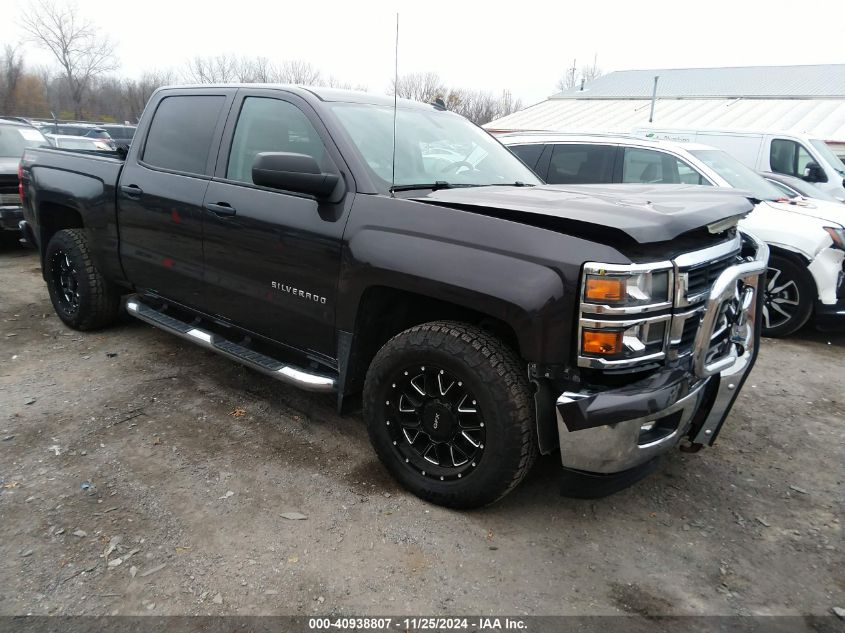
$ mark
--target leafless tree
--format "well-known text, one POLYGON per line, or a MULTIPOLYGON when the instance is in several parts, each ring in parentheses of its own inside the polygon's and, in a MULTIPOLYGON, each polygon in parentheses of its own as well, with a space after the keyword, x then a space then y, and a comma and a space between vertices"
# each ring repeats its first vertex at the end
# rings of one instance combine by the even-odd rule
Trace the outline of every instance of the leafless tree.
POLYGON ((16 45, 5 44, 3 55, 0 59, 0 100, 0 114, 14 114, 16 106, 16 96, 19 82, 23 73, 23 59, 16 45))
POLYGON ((20 19, 20 24, 31 40, 41 47, 49 50, 61 66, 65 80, 74 104, 74 115, 78 118, 82 118, 82 105, 84 96, 95 78, 115 69, 118 65, 114 54, 114 46, 108 38, 102 35, 94 24, 80 17, 78 9, 74 3, 59 4, 51 0, 36 0, 28 11, 24 11, 20 19))
POLYGON ((427 73, 413 73, 404 75, 393 81, 389 93, 391 95, 395 93, 398 97, 429 103, 438 98, 445 98, 448 91, 438 75, 432 72, 427 73))
POLYGON ((583 86, 604 74, 597 63, 597 55, 595 55, 592 64, 586 65, 582 65, 579 70, 577 64, 577 60, 573 60, 573 65, 567 71, 558 81, 556 86, 559 91, 565 91, 583 86))
POLYGON ((227 83, 241 81, 244 74, 243 60, 232 55, 223 54, 205 57, 199 56, 190 59, 184 73, 185 80, 192 83, 204 84, 227 83))
POLYGON ((309 62, 301 60, 290 60, 282 63, 278 70, 277 76, 277 80, 282 83, 298 84, 303 85, 319 85, 321 82, 321 72, 309 62))
POLYGON ((139 80, 125 80, 124 85, 124 96, 126 103, 128 121, 129 120, 134 122, 138 120, 149 98, 156 89, 163 86, 175 83, 175 76, 173 72, 169 71, 155 71, 144 73, 139 80))
POLYGON ((510 92, 505 89, 499 97, 486 92, 455 89, 449 91, 445 99, 446 108, 455 112, 475 123, 481 125, 510 114, 515 111, 521 109, 522 105, 520 100, 514 100, 510 92))

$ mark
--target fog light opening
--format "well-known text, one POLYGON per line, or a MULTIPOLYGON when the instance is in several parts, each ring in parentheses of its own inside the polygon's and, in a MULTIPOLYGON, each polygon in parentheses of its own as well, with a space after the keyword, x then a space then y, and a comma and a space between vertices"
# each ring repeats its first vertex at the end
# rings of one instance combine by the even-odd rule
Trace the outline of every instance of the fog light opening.
POLYGON ((647 446, 663 440, 675 434, 679 426, 683 414, 683 410, 681 410, 656 420, 650 420, 641 424, 639 433, 638 444, 641 447, 647 446))

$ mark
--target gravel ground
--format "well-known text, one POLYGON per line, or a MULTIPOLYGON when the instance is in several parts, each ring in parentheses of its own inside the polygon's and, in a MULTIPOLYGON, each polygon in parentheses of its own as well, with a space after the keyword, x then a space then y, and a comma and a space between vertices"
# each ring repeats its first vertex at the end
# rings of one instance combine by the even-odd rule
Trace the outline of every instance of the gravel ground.
POLYGON ((455 512, 426 504, 398 488, 373 456, 360 416, 338 417, 332 398, 302 393, 131 319, 107 331, 83 334, 65 328, 52 311, 34 251, 10 250, 0 253, 0 614, 463 614, 830 614, 833 607, 845 607, 845 573, 842 531, 845 472, 845 336, 807 331, 789 340, 765 340, 758 363, 716 446, 695 455, 670 454, 653 477, 602 501, 573 500, 558 495, 559 457, 543 457, 524 483, 499 504, 481 511, 455 512))

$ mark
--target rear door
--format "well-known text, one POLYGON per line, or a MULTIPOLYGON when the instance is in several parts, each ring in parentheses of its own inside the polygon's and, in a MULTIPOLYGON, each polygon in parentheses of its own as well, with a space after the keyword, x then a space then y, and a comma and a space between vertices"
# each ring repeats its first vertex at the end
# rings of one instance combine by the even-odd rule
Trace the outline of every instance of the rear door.
POLYGON ((139 134, 139 143, 135 143, 121 175, 118 193, 118 208, 121 259, 127 278, 139 288, 194 308, 202 308, 203 297, 202 204, 213 170, 225 118, 235 94, 235 89, 217 89, 178 94, 162 93, 157 102, 148 107, 153 114, 139 134))
POLYGON ((318 201, 312 196, 257 186, 252 182, 252 164, 258 152, 289 152, 313 155, 324 172, 349 173, 323 125, 309 105, 297 95, 278 90, 240 89, 226 128, 215 175, 205 195, 204 222, 204 243, 207 290, 205 303, 213 314, 264 337, 329 358, 336 357, 334 323, 345 206, 350 193, 335 202, 318 201))

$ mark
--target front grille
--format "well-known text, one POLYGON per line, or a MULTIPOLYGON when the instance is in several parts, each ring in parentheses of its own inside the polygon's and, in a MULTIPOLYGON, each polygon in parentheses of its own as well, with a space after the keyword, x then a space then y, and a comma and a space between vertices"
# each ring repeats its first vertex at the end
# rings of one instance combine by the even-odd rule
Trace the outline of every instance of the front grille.
POLYGON ((678 354, 681 355, 687 354, 691 352, 694 344, 696 335, 701 322, 700 314, 694 314, 685 320, 678 346, 678 354))
POLYGON ((692 267, 686 270, 688 276, 687 289, 687 295, 689 298, 697 296, 710 290, 720 274, 735 262, 736 254, 724 258, 692 267))

